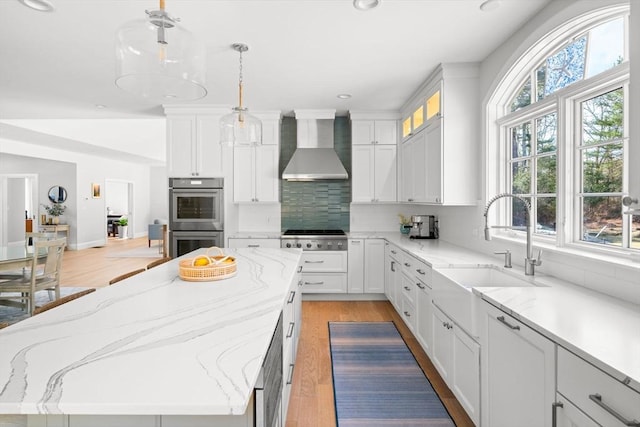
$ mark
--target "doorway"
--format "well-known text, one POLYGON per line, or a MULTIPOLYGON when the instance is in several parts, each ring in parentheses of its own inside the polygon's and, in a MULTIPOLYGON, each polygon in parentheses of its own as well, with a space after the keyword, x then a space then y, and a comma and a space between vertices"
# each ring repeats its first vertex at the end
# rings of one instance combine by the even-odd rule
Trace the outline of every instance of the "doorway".
POLYGON ((134 231, 134 217, 135 213, 134 204, 134 184, 130 181, 106 179, 104 195, 105 199, 105 233, 108 237, 107 242, 113 238, 131 238, 135 236, 134 231), (125 236, 117 235, 112 236, 108 227, 109 219, 119 218, 123 216, 127 217, 128 221, 128 226, 125 236))
POLYGON ((31 220, 31 226, 35 232, 38 222, 37 216, 39 211, 38 206, 38 176, 35 174, 0 174, 0 210, 3 214, 0 217, 0 246, 24 245, 25 233, 28 226, 28 220, 31 220))

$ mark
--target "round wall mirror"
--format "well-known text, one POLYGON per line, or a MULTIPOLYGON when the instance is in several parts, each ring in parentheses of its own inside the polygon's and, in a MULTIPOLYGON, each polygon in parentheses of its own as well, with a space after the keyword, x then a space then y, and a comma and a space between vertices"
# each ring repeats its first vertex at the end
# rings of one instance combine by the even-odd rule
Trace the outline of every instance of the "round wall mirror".
POLYGON ((54 186, 49 189, 48 196, 49 200, 53 203, 62 203, 66 201, 67 197, 67 193, 65 188, 60 186, 54 186))

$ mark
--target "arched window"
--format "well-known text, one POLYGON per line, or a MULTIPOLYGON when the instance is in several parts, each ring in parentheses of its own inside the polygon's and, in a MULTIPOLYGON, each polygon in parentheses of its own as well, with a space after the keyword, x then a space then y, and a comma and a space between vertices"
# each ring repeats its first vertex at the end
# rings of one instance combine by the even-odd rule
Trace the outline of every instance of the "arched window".
MULTIPOLYGON (((627 5, 600 9, 578 17, 547 34, 517 60, 498 85, 489 102, 488 133, 495 145, 489 145, 487 188, 517 194, 531 202, 536 238, 558 246, 575 245, 584 249, 591 248, 621 250, 640 249, 640 216, 623 215, 622 197, 628 187, 628 94, 629 88, 628 33, 629 9, 627 5)), ((525 225, 525 208, 514 199, 504 199, 498 221, 515 226, 525 225)))

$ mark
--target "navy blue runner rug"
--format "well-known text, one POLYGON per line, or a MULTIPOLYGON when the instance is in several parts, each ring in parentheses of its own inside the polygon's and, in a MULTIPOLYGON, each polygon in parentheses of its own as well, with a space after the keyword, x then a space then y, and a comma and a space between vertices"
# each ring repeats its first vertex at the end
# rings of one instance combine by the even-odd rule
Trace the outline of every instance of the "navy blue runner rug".
POLYGON ((427 427, 456 426, 398 331, 393 322, 329 322, 330 343, 337 423, 338 427, 363 426, 422 426, 427 427))

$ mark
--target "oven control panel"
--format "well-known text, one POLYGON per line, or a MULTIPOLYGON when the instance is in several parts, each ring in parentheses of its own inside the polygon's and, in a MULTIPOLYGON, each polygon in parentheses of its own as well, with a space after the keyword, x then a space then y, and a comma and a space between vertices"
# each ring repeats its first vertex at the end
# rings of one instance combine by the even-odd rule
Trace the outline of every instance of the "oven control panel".
POLYGON ((347 250, 347 239, 335 239, 330 238, 324 239, 294 238, 296 237, 281 237, 281 248, 299 248, 305 251, 342 251, 347 250))

